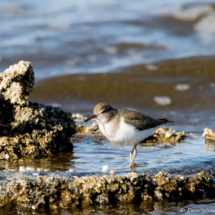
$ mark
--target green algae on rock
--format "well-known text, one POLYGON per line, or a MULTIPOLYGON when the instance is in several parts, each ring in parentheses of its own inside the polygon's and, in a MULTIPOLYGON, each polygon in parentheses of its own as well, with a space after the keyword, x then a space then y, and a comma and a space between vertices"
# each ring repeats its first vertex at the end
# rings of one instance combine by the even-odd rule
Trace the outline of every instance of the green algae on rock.
POLYGON ((61 151, 72 151, 73 146, 70 140, 71 136, 76 133, 76 126, 71 114, 60 109, 60 108, 48 106, 34 102, 27 101, 29 93, 32 92, 34 84, 34 72, 30 62, 20 61, 19 63, 9 67, 0 76, 0 159, 18 159, 22 156, 29 156, 34 158, 38 158, 51 155, 61 151))
POLYGON ((70 176, 68 180, 59 178, 37 176, 35 180, 26 179, 9 182, 7 185, 7 189, 0 192, 0 207, 9 207, 20 206, 31 209, 56 209, 63 208, 86 207, 90 205, 99 204, 143 202, 141 204, 150 204, 154 201, 161 201, 166 200, 170 201, 185 200, 192 200, 207 197, 215 197, 215 188, 212 175, 201 172, 199 174, 191 176, 180 176, 172 177, 170 173, 158 172, 155 176, 150 177, 145 174, 129 173, 124 176, 86 177, 75 178, 70 176))

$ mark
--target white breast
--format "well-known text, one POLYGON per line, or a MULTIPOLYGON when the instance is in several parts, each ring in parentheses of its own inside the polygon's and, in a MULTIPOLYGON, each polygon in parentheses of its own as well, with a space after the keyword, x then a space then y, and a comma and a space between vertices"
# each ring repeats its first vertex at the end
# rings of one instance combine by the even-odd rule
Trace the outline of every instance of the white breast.
POLYGON ((129 124, 125 123, 125 121, 123 117, 121 117, 120 120, 120 125, 117 130, 113 129, 114 127, 110 120, 110 122, 109 123, 101 124, 99 122, 99 128, 101 132, 105 135, 107 139, 114 143, 126 145, 134 145, 139 143, 139 142, 152 135, 154 131, 158 129, 160 126, 142 131, 137 130, 135 127, 129 124))

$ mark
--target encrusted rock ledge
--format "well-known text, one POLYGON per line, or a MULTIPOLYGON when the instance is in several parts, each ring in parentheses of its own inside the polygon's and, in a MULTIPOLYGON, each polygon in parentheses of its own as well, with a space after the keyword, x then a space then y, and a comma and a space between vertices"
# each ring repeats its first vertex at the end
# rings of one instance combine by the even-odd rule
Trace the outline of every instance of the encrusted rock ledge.
POLYGON ((2 73, 0 75, 0 159, 18 159, 23 156, 29 156, 33 158, 38 158, 51 155, 61 151, 72 151, 73 146, 70 140, 71 136, 76 133, 76 126, 71 114, 60 109, 49 106, 47 106, 34 102, 27 101, 29 93, 32 92, 34 84, 34 72, 30 62, 21 61, 17 64, 11 66, 2 73))
POLYGON ((172 177, 170 173, 159 172, 151 178, 145 174, 129 173, 124 176, 82 177, 78 178, 73 175, 68 176, 67 179, 39 176, 36 177, 30 176, 28 180, 26 179, 8 182, 6 190, 5 185, 2 181, 4 177, 1 177, 0 207, 9 207, 20 206, 31 209, 56 209, 63 208, 86 207, 90 205, 97 204, 122 203, 135 202, 142 202, 142 204, 149 204, 155 201, 161 201, 165 200, 172 201, 193 199, 197 199, 207 197, 215 197, 215 189, 213 177, 211 174, 200 173, 189 177, 178 175, 176 177, 172 177))

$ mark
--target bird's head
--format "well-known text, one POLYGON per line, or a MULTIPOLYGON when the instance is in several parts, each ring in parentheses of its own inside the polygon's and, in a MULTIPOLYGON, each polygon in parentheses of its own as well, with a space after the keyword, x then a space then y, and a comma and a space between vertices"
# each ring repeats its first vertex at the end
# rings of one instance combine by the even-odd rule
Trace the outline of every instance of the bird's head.
POLYGON ((89 121, 90 120, 95 120, 99 123, 103 123, 102 124, 106 123, 110 120, 113 115, 113 111, 117 110, 115 109, 111 106, 108 104, 102 102, 100 103, 99 103, 95 106, 94 111, 94 115, 90 116, 89 118, 84 121, 85 122, 89 121))

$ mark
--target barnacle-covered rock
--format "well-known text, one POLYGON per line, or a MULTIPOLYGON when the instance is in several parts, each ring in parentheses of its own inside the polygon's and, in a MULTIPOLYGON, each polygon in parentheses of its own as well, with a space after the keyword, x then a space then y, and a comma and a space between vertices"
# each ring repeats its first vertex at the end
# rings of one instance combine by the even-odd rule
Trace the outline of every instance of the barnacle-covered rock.
POLYGON ((19 63, 9 67, 4 73, 0 74, 0 159, 18 159, 22 156, 29 156, 37 158, 51 155, 61 151, 72 151, 73 146, 70 140, 71 136, 76 132, 76 126, 71 114, 56 107, 46 106, 35 102, 27 101, 28 95, 32 91, 34 84, 34 73, 30 62, 20 61, 19 63))
MULTIPOLYGON (((166 200, 170 201, 185 200, 192 200, 207 197, 215 197, 215 188, 212 175, 201 172, 198 175, 186 176, 179 175, 173 178, 170 173, 159 172, 154 176, 150 177, 143 173, 141 174, 131 172, 124 176, 106 176, 104 177, 86 176, 78 178, 75 176, 69 176, 65 178, 48 177, 39 176, 29 179, 21 179, 11 182, 1 183, 3 187, 0 193, 0 207, 19 206, 35 210, 40 209, 56 209, 63 208, 86 207, 97 204, 115 204, 119 203, 140 202, 144 204, 152 204, 155 202, 166 200)), ((0 180, 4 180, 3 176, 0 180)))
POLYGON ((202 136, 208 139, 212 139, 215 140, 215 131, 211 130, 213 129, 205 128, 202 136))
POLYGON ((6 101, 12 104, 18 105, 22 105, 26 104, 29 93, 32 92, 34 84, 34 72, 32 67, 29 62, 25 61, 21 61, 17 64, 12 65, 2 73, 0 75, 0 92, 1 96, 0 99, 4 101, 6 101))
POLYGON ((82 134, 89 135, 98 133, 102 133, 100 131, 97 123, 95 123, 91 126, 89 126, 77 125, 77 131, 78 131, 77 135, 82 134))
POLYGON ((169 142, 179 142, 185 138, 185 133, 184 131, 180 132, 176 132, 173 130, 169 128, 166 128, 166 126, 163 126, 161 127, 155 131, 154 132, 152 136, 154 137, 152 138, 159 140, 157 141, 166 142, 164 141, 169 142))

